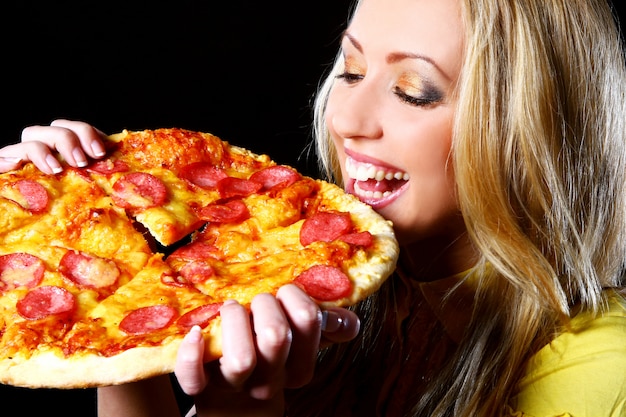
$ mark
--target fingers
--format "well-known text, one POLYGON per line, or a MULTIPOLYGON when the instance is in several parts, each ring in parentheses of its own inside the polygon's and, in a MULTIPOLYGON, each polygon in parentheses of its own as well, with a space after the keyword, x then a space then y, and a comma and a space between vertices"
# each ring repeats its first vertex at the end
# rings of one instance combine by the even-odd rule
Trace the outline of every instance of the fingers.
POLYGON ((0 169, 3 173, 9 170, 18 168, 24 162, 30 161, 34 163, 36 167, 46 174, 55 174, 62 171, 61 164, 53 154, 51 149, 46 144, 39 142, 31 142, 29 143, 22 143, 6 146, 0 150, 0 159, 6 163, 0 165, 0 169))
POLYGON ((277 298, 283 307, 290 323, 293 335, 289 356, 286 363, 286 376, 285 387, 290 388, 301 387, 310 381, 314 372, 316 359, 319 348, 322 325, 322 313, 318 305, 313 302, 310 297, 295 285, 288 285, 283 287, 278 291, 277 298))
POLYGON ((220 312, 222 323, 222 347, 223 355, 219 361, 219 371, 221 375, 213 375, 214 378, 221 379, 234 389, 239 391, 256 366, 256 355, 249 314, 245 308, 235 301, 228 301, 221 307, 220 312))
POLYGON ((62 171, 62 166, 57 157, 62 157, 70 166, 81 167, 86 166, 90 158, 99 158, 105 155, 105 149, 103 143, 105 136, 102 132, 87 123, 67 120, 55 120, 48 126, 29 126, 22 131, 21 143, 8 146, 0 149, 0 172, 5 172, 9 170, 18 168, 22 162, 31 161, 42 171, 48 174, 54 174, 62 171))
POLYGON ((272 398, 285 384, 285 364, 290 351, 292 339, 292 331, 288 320, 278 300, 269 294, 260 294, 253 299, 251 306, 257 353, 257 365, 254 373, 247 384, 251 396, 256 399, 263 400, 272 398))
POLYGON ((0 149, 0 173, 7 172, 16 169, 20 167, 23 161, 21 157, 17 156, 11 156, 11 146, 7 146, 7 147, 0 149))
POLYGON ((319 347, 335 343, 344 342, 355 338, 359 331, 360 323, 355 313, 341 308, 332 308, 322 312, 317 304, 296 285, 286 285, 279 290, 275 297, 269 294, 260 294, 253 299, 249 310, 235 301, 226 301, 220 310, 222 333, 222 358, 203 367, 202 357, 204 350, 202 334, 198 328, 192 329, 179 348, 175 372, 181 387, 187 394, 196 396, 204 390, 203 398, 207 396, 206 391, 221 392, 225 395, 241 394, 256 401, 264 401, 283 397, 279 393, 285 388, 301 387, 310 381, 313 375, 319 347))
POLYGON ((177 354, 177 358, 175 366, 175 374, 183 391, 187 394, 192 396, 200 393, 205 388, 207 381, 203 362, 204 346, 204 339, 200 327, 194 326, 183 340, 177 354))
POLYGON ((74 148, 71 153, 84 151, 90 157, 95 159, 104 156, 106 151, 103 145, 102 140, 106 138, 105 134, 96 128, 87 123, 62 119, 58 119, 51 123, 51 127, 55 127, 65 129, 66 132, 73 133, 78 139, 80 146, 74 148))
POLYGON ((189 395, 198 395, 209 383, 214 387, 231 392, 237 392, 241 391, 257 366, 257 354, 249 312, 241 305, 235 301, 226 301, 220 310, 222 333, 222 357, 217 361, 210 363, 205 367, 203 362, 204 342, 200 329, 196 327, 192 328, 183 340, 179 348, 175 369, 175 374, 183 391, 189 395))
POLYGON ((222 333, 222 358, 218 361, 211 362, 202 370, 201 350, 193 336, 188 334, 179 350, 175 373, 184 392, 193 396, 199 415, 222 415, 226 416, 255 415, 282 415, 284 404, 282 395, 275 395, 279 387, 273 386, 269 388, 265 374, 270 378, 285 379, 275 370, 284 368, 284 360, 289 348, 284 346, 283 337, 289 334, 288 325, 277 301, 267 294, 255 297, 250 309, 252 313, 235 301, 226 301, 220 310, 222 333))

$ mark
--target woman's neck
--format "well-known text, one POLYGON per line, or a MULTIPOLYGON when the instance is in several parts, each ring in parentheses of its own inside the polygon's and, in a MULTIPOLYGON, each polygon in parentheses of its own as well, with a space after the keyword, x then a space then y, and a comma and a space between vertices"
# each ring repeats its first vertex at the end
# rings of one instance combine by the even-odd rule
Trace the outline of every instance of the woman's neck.
POLYGON ((402 246, 399 261, 399 266, 407 276, 414 280, 427 282, 442 279, 470 269, 478 261, 478 253, 465 233, 453 239, 444 235, 423 240, 402 246))

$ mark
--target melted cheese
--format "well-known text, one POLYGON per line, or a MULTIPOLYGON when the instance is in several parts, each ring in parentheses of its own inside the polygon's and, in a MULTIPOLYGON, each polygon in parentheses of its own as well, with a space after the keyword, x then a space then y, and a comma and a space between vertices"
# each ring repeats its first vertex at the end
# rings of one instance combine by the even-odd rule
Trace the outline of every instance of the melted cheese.
MULTIPOLYGON (((150 348, 166 346, 180 339, 189 329, 174 324, 144 336, 128 335, 118 327, 120 323, 132 310, 164 303, 174 308, 179 316, 199 306, 234 299, 247 306, 258 292, 273 293, 313 265, 337 266, 348 273, 356 288, 352 296, 330 303, 340 305, 352 304, 375 290, 394 267, 397 249, 390 223, 384 221, 369 208, 330 184, 305 178, 282 190, 254 194, 243 199, 251 218, 235 224, 205 224, 196 217, 196 209, 221 201, 218 191, 201 189, 176 176, 182 168, 194 162, 210 161, 231 176, 246 179, 255 171, 274 164, 269 157, 231 146, 212 135, 164 128, 156 132, 124 132, 111 138, 115 143, 109 157, 125 162, 133 170, 148 172, 162 180, 168 191, 168 200, 160 207, 126 211, 116 206, 110 196, 114 184, 125 172, 107 175, 69 168, 57 176, 42 174, 31 163, 15 172, 0 175, 0 254, 23 252, 35 254, 43 260, 46 267, 41 285, 62 286, 74 295, 77 308, 72 318, 59 320, 54 317, 37 320, 26 320, 16 312, 16 305, 30 290, 23 285, 6 291, 0 297, 0 379, 4 382, 28 385, 28 375, 17 371, 36 367, 22 366, 31 353, 42 353, 46 361, 50 354, 69 367, 81 367, 81 358, 117 357, 134 347, 150 348), (315 242, 303 248, 299 239, 303 218, 318 210, 350 211, 356 230, 370 230, 375 236, 373 249, 365 250, 340 241, 315 242), (177 274, 186 265, 184 260, 164 259, 162 254, 153 252, 143 235, 132 224, 137 221, 164 246, 171 245, 193 232, 193 240, 205 243, 216 251, 207 251, 206 262, 214 274, 202 282, 185 285, 177 274), (99 289, 81 288, 58 271, 60 261, 68 251, 80 251, 115 262, 121 273, 114 286, 99 289), (45 188, 50 198, 46 211, 36 214, 27 210, 10 191, 12 183, 22 178, 34 179, 45 188)), ((142 363, 148 371, 131 369, 125 361, 122 374, 106 380, 117 384, 173 370, 173 364, 162 364, 155 360, 155 365, 142 363)), ((207 344, 213 359, 219 354, 218 318, 204 330, 212 337, 207 344)), ((50 384, 55 386, 55 376, 65 374, 51 371, 50 384)), ((74 381, 66 380, 63 387, 71 387, 74 381)), ((45 380, 37 370, 37 381, 45 380)))

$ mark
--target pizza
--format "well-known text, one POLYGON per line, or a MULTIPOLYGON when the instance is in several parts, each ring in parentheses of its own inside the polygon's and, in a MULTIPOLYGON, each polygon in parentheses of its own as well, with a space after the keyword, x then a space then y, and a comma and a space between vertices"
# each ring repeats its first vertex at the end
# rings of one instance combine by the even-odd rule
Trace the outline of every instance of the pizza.
POLYGON ((305 176, 290 167, 231 144, 211 134, 174 128, 123 132, 108 137, 106 157, 80 169, 65 164, 63 172, 54 176, 42 173, 31 162, 0 177, 0 383, 33 388, 82 388, 120 384, 172 372, 179 343, 193 325, 202 327, 206 342, 205 361, 211 361, 221 356, 219 307, 231 298, 248 307, 256 293, 275 293, 280 286, 294 282, 322 306, 351 306, 376 291, 395 268, 399 249, 391 224, 366 205, 333 184, 305 176))

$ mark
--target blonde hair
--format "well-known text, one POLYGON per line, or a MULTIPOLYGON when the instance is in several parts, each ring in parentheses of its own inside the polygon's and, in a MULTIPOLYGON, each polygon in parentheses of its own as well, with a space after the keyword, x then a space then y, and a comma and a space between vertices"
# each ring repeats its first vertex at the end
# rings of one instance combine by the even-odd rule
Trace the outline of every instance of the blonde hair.
MULTIPOLYGON (((528 357, 567 327, 568 319, 580 308, 596 313, 603 308, 605 288, 622 288, 626 254, 626 73, 624 52, 616 20, 606 0, 462 0, 466 47, 458 93, 458 106, 451 154, 456 178, 459 205, 470 236, 482 257, 473 271, 480 277, 474 314, 467 334, 449 363, 416 402, 410 416, 492 416, 501 414, 528 357)), ((317 152, 322 170, 330 180, 342 181, 335 150, 324 121, 325 106, 336 75, 342 66, 340 55, 319 91, 314 110, 317 152)), ((390 299, 381 292, 360 307, 364 315, 385 316, 371 311, 390 309, 390 299)))
POLYGON ((461 86, 453 151, 460 204, 473 239, 487 259, 514 285, 528 294, 535 294, 536 302, 555 312, 569 316, 569 307, 577 302, 595 311, 600 304, 602 288, 618 285, 626 254, 624 177, 625 173, 626 107, 624 56, 612 16, 605 0, 508 1, 510 2, 467 1, 465 10, 468 44, 461 86))

